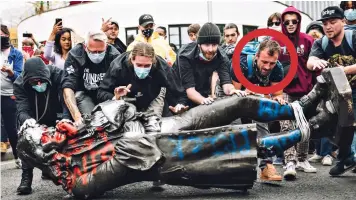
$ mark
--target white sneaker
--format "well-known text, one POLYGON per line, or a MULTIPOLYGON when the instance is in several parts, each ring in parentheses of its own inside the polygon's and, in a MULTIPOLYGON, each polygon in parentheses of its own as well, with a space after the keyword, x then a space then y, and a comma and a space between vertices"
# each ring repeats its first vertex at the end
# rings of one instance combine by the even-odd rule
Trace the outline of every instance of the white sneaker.
POLYGON ((296 165, 297 170, 303 171, 307 173, 316 173, 317 171, 317 169, 315 167, 311 166, 309 162, 308 161, 308 160, 303 161, 305 162, 297 162, 297 167, 296 165))
POLYGON ((15 162, 16 168, 21 169, 22 166, 21 161, 19 158, 15 160, 15 162))
POLYGON ((315 154, 313 156, 308 159, 308 161, 313 163, 317 163, 321 161, 322 161, 323 157, 319 155, 315 154))
POLYGON ((285 168, 286 168, 285 173, 284 171, 283 175, 286 180, 294 180, 296 177, 296 173, 297 175, 296 169, 295 171, 296 165, 295 166, 294 162, 288 162, 285 168))
POLYGON ((324 157, 322 161, 322 165, 327 166, 332 166, 333 158, 329 155, 328 155, 324 157))

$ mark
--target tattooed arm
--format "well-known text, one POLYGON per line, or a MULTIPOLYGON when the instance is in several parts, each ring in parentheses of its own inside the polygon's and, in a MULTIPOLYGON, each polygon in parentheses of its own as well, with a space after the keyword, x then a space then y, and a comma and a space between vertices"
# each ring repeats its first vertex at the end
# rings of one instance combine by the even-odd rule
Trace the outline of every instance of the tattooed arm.
POLYGON ((64 100, 69 110, 74 121, 76 125, 78 125, 82 123, 82 117, 80 112, 77 106, 75 95, 73 90, 69 88, 64 88, 63 91, 64 100))
POLYGON ((64 101, 75 123, 78 125, 82 122, 82 118, 81 114, 77 106, 77 104, 75 96, 75 92, 78 88, 78 81, 79 77, 83 77, 80 74, 78 69, 79 65, 75 60, 70 52, 65 62, 64 67, 65 74, 63 77, 62 81, 63 95, 64 101))

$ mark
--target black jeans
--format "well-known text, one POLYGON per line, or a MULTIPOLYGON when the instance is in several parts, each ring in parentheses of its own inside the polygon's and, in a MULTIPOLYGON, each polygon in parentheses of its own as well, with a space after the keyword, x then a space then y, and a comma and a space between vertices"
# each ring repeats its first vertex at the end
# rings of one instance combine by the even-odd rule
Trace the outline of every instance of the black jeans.
POLYGON ((10 144, 12 148, 13 154, 16 160, 18 158, 16 149, 18 138, 16 124, 16 105, 15 100, 11 99, 11 97, 9 96, 1 96, 1 142, 7 142, 7 139, 9 139, 10 144))

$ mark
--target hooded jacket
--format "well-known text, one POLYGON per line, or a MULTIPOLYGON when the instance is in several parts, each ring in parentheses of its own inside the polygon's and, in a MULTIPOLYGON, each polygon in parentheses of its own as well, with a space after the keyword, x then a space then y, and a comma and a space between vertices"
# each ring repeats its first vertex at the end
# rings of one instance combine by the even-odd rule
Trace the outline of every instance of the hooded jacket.
POLYGON ((14 94, 16 98, 17 110, 17 120, 21 125, 26 119, 34 118, 38 123, 47 125, 48 126, 53 126, 56 124, 56 120, 64 118, 69 119, 69 114, 66 110, 66 107, 63 100, 63 96, 61 90, 61 81, 64 71, 52 65, 46 66, 40 58, 35 57, 30 59, 25 63, 23 73, 18 77, 14 83, 14 94), (40 93, 34 90, 29 83, 29 80, 38 78, 44 80, 48 83, 46 91, 42 93, 40 93))
MULTIPOLYGON (((302 96, 308 93, 312 89, 313 85, 313 72, 309 71, 306 66, 309 55, 314 41, 312 37, 304 33, 300 33, 301 23, 301 17, 300 13, 297 9, 291 6, 284 10, 281 16, 282 20, 282 33, 287 36, 293 43, 297 50, 298 57, 298 61, 297 74, 298 78, 292 80, 292 81, 283 91, 289 95, 296 97, 302 96), (287 13, 295 13, 298 17, 299 22, 296 30, 294 34, 289 34, 286 27, 283 25, 284 17, 287 13)), ((281 48, 281 53, 279 57, 279 62, 284 63, 290 61, 289 51, 286 47, 286 45, 277 38, 271 38, 276 41, 280 44, 281 48)))
POLYGON ((153 32, 152 36, 150 38, 146 39, 143 35, 142 33, 138 34, 134 41, 127 47, 127 51, 131 51, 136 43, 141 42, 145 42, 151 44, 153 47, 156 55, 158 55, 165 59, 167 63, 171 66, 172 66, 176 59, 176 54, 170 46, 167 41, 161 38, 157 32, 153 32))
POLYGON ((65 73, 62 83, 62 88, 69 88, 76 92, 77 91, 85 91, 93 100, 96 103, 97 90, 111 63, 116 57, 120 55, 119 51, 109 44, 107 45, 106 54, 103 61, 99 64, 95 64, 91 62, 84 48, 83 44, 79 43, 73 48, 70 51, 64 65, 65 73))

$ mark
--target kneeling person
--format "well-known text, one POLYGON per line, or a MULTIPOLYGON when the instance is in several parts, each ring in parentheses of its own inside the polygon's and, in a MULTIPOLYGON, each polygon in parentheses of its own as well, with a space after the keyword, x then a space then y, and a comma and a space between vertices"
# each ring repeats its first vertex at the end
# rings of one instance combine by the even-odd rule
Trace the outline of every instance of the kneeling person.
MULTIPOLYGON (((135 44, 132 51, 126 52, 121 55, 114 60, 100 85, 97 97, 100 103, 109 100, 114 99, 118 100, 125 96, 137 99, 134 103, 138 111, 145 111, 150 107, 158 116, 162 116, 163 109, 165 98, 165 88, 167 87, 168 83, 166 74, 170 67, 168 65, 161 57, 156 55, 151 44, 140 42, 135 44), (152 108, 151 104, 158 96, 160 99, 160 103, 152 108)), ((167 106, 165 111, 168 111, 167 106)))
MULTIPOLYGON (((14 93, 16 100, 18 121, 21 126, 20 131, 36 124, 44 124, 48 126, 55 126, 57 120, 66 119, 70 119, 69 114, 63 101, 61 89, 61 80, 64 72, 63 70, 52 65, 46 66, 40 58, 36 57, 27 60, 24 66, 23 73, 18 77, 14 83, 14 93)), ((21 183, 17 190, 18 193, 23 194, 29 194, 33 190, 31 189, 33 174, 33 168, 28 166, 25 162, 22 162, 22 178, 21 183)))

